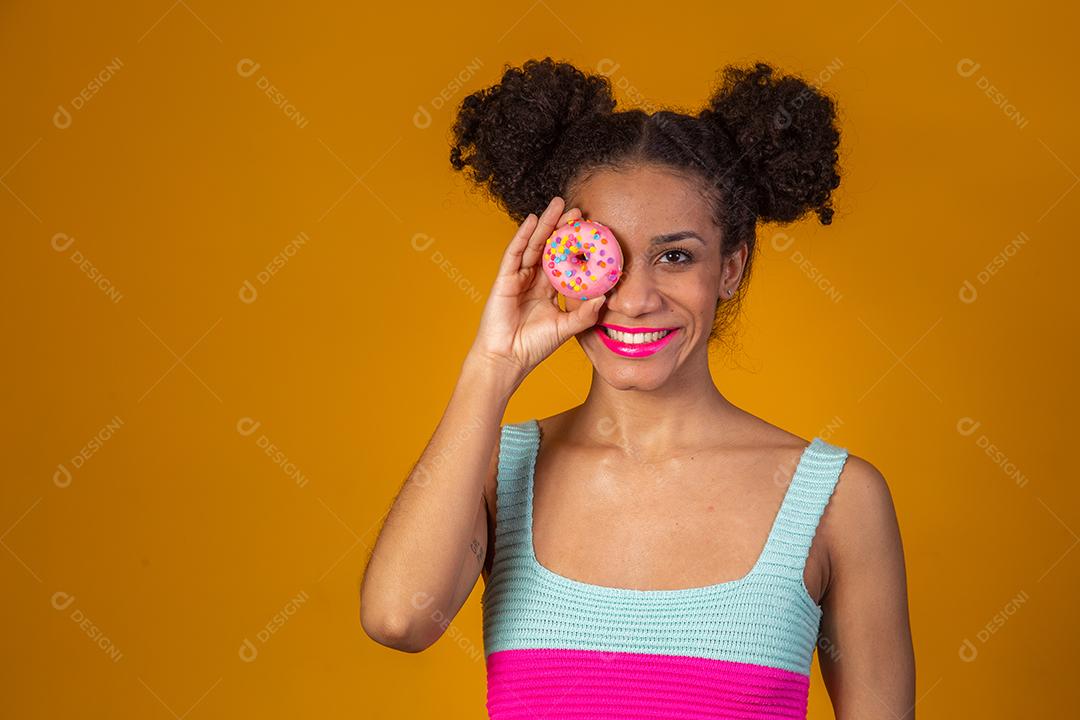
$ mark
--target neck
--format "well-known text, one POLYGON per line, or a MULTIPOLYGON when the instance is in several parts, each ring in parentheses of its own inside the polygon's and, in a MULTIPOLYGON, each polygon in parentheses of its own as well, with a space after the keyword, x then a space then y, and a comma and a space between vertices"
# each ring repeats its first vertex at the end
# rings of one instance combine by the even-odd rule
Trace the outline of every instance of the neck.
POLYGON ((610 444, 623 448, 634 457, 665 459, 681 448, 699 448, 705 446, 727 427, 731 426, 736 415, 742 413, 715 386, 710 373, 707 354, 701 351, 696 361, 685 364, 660 387, 649 389, 615 387, 603 380, 594 368, 588 397, 575 414, 574 423, 599 444, 610 444))

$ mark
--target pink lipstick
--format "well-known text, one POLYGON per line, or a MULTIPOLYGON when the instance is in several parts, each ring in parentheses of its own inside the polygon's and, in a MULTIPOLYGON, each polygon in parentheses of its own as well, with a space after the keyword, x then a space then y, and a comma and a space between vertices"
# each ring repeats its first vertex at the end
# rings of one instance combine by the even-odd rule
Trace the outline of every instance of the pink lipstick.
POLYGON ((654 354, 666 346, 680 328, 651 328, 647 327, 629 328, 605 323, 594 327, 594 331, 606 347, 620 356, 632 358, 646 357, 654 354), (666 333, 660 338, 647 342, 633 343, 611 337, 605 330, 605 327, 624 333, 666 333))

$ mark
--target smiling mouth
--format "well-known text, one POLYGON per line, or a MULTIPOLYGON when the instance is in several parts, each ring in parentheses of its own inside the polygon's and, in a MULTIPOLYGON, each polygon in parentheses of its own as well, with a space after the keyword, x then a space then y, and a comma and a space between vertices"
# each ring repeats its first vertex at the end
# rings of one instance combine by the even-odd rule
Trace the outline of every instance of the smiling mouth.
POLYGON ((601 325, 600 327, 608 337, 618 342, 625 344, 645 344, 654 342, 664 337, 675 329, 669 329, 653 330, 646 332, 639 331, 629 332, 615 329, 609 326, 601 325))
POLYGON ((649 356, 659 351, 668 345, 671 339, 680 328, 631 328, 604 324, 594 326, 594 331, 604 345, 613 352, 623 357, 636 358, 649 356))

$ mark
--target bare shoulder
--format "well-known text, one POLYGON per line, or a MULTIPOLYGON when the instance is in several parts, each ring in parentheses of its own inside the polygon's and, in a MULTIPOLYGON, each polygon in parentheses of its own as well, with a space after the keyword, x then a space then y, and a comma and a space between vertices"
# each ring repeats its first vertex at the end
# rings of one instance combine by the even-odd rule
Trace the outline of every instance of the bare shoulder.
POLYGON ((825 541, 829 567, 829 586, 836 577, 856 574, 859 570, 875 563, 886 563, 890 560, 902 559, 901 541, 895 508, 890 488, 882 472, 865 458, 849 453, 821 520, 818 531, 825 541))
POLYGON ((570 408, 559 413, 543 418, 537 418, 537 423, 542 436, 556 434, 573 416, 578 408, 570 408))
MULTIPOLYGON (((890 488, 884 476, 876 466, 862 457, 848 453, 832 496, 827 507, 828 519, 832 526, 840 529, 858 527, 865 529, 872 525, 895 525, 895 511, 890 488)), ((826 521, 823 517, 823 528, 826 521)))
POLYGON ((548 455, 553 448, 558 448, 557 454, 561 454, 569 450, 573 446, 579 444, 580 438, 574 424, 582 405, 578 405, 549 416, 536 419, 541 445, 548 455))

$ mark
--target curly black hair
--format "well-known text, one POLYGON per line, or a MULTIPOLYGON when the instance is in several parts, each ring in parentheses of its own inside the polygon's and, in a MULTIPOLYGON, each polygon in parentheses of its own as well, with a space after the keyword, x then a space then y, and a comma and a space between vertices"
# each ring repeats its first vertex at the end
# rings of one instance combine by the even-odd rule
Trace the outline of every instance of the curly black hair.
MULTIPOLYGON (((520 68, 507 66, 499 83, 471 94, 462 101, 452 128, 450 164, 482 188, 519 224, 530 213, 541 214, 555 194, 567 198, 579 182, 598 169, 657 164, 699 179, 712 202, 714 219, 722 233, 724 256, 747 242, 749 251, 737 298, 742 299, 756 249, 756 227, 759 222, 790 223, 813 210, 823 225, 832 223, 831 195, 840 183, 836 107, 831 98, 799 77, 781 74, 762 61, 747 67, 728 66, 704 108, 694 116, 662 108, 651 113, 638 109, 616 111, 610 80, 602 74, 587 74, 573 65, 548 58, 527 60, 520 68)), ((719 313, 720 306, 739 305, 720 302, 712 339, 733 313, 719 313)))

